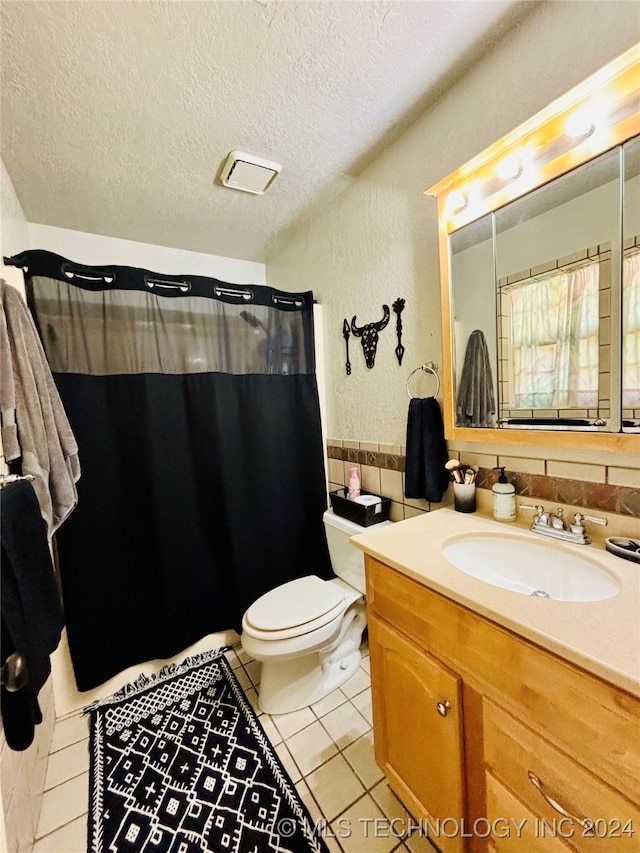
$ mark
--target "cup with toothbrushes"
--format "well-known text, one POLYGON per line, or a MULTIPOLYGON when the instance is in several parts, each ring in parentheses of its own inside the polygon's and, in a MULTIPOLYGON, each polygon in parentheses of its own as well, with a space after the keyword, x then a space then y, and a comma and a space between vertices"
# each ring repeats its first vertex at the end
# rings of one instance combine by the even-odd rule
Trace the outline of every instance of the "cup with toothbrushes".
POLYGON ((472 513, 476 511, 476 492, 475 479, 479 469, 477 466, 470 466, 462 465, 458 459, 452 459, 447 462, 445 466, 449 472, 453 483, 454 509, 459 512, 468 513, 472 513))

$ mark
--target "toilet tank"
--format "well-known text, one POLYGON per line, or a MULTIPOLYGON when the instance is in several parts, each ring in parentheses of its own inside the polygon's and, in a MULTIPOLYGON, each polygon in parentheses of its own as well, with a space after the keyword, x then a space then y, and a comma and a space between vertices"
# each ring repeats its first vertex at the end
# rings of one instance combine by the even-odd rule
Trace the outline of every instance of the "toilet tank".
POLYGON ((331 563, 335 575, 356 589, 364 595, 366 591, 364 563, 364 553, 348 543, 351 536, 366 532, 391 523, 386 521, 366 527, 360 525, 334 514, 333 510, 329 509, 323 515, 331 563))

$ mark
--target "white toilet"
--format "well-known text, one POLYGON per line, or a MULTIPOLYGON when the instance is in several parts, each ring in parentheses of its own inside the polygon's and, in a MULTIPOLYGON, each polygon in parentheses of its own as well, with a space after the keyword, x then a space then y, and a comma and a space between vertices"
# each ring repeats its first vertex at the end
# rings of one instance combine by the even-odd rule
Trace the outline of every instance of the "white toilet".
POLYGON ((253 658, 262 662, 259 705, 265 713, 275 714, 287 713, 311 705, 341 685, 357 671, 361 659, 360 646, 366 624, 364 559, 362 552, 349 544, 349 537, 392 523, 387 521, 366 528, 334 514, 331 509, 323 514, 332 567, 337 577, 326 581, 312 575, 289 582, 265 594, 249 607, 243 617, 241 642, 244 649, 253 658))

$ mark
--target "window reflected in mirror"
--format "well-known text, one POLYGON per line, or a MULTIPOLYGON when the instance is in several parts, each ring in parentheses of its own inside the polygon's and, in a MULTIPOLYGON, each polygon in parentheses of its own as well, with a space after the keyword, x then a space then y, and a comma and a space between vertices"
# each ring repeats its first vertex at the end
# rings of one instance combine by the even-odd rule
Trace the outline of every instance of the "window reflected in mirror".
POLYGON ((636 137, 449 235, 454 385, 456 392, 456 426, 580 430, 613 432, 640 431, 640 142, 636 137))

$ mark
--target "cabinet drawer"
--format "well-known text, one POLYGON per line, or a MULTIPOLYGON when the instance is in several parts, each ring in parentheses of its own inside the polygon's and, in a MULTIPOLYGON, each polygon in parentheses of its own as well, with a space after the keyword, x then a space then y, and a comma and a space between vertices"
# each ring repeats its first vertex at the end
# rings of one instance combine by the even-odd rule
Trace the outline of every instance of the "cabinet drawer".
POLYGON ((572 848, 558 837, 552 837, 547 833, 544 837, 537 821, 537 816, 524 805, 490 773, 487 773, 486 781, 487 801, 487 818, 492 828, 492 833, 488 847, 489 853, 492 849, 497 853, 547 853, 573 853, 572 848))
MULTIPOLYGON (((494 777, 506 786, 538 819, 543 819, 576 850, 630 853, 640 850, 640 808, 593 775, 543 738, 490 701, 484 700, 484 750, 486 767, 494 777), (594 832, 590 833, 578 821, 587 817, 595 823, 594 832), (546 797, 552 800, 576 820, 569 819, 553 806, 546 797), (636 833, 630 836, 629 827, 636 833), (534 782, 529 776, 534 773, 534 782)), ((548 831, 546 841, 550 840, 548 831)))
POLYGON ((368 556, 366 560, 368 608, 460 674, 474 690, 496 701, 516 716, 526 719, 529 726, 633 801, 640 804, 640 700, 577 667, 393 569, 368 556))

